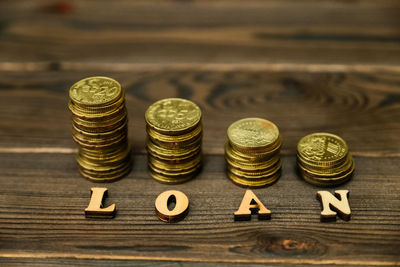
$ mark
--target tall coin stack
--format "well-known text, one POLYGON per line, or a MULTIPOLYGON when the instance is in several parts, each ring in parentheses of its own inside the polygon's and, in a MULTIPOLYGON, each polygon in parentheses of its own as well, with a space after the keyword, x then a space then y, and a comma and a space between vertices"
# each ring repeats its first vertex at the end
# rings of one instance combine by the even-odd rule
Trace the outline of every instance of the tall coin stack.
POLYGON ((129 173, 131 168, 130 151, 127 135, 127 125, 128 121, 123 90, 118 82, 110 78, 104 77, 89 77, 74 84, 70 89, 69 93, 70 97, 69 108, 72 113, 72 135, 74 140, 78 145, 78 152, 76 157, 79 167, 80 173, 86 178, 95 182, 110 182, 118 179, 129 173))
POLYGON ((152 177, 160 182, 170 184, 175 184, 184 182, 192 178, 197 174, 201 167, 202 159, 201 149, 202 137, 202 127, 201 120, 202 114, 200 108, 194 103, 188 100, 176 98, 168 98, 156 102, 148 108, 145 115, 145 119, 147 124, 146 128, 148 136, 147 142, 148 160, 149 170, 152 177))
POLYGON ((281 162, 279 153, 282 144, 282 140, 277 126, 268 120, 257 118, 246 118, 237 121, 230 125, 227 132, 228 137, 228 141, 225 145, 225 159, 227 163, 227 173, 229 178, 236 184, 245 187, 255 188, 269 185, 275 182, 281 176, 281 162))
POLYGON ((343 183, 350 179, 354 171, 355 165, 352 157, 348 150, 348 147, 346 143, 343 139, 336 135, 328 133, 313 133, 302 138, 299 142, 297 148, 297 164, 299 173, 304 180, 312 184, 325 187, 328 186, 335 186, 343 183))

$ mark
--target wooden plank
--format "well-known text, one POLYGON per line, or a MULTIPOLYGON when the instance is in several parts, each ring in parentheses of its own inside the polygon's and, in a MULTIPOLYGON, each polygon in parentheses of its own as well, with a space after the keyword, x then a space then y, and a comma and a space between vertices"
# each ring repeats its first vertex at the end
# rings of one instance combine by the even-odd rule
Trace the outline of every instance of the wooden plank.
POLYGON ((303 72, 239 71, 170 70, 120 72, 33 72, 29 73, 7 72, 0 73, 0 152, 52 152, 70 153, 75 147, 71 137, 69 111, 67 107, 69 86, 83 77, 93 75, 108 75, 120 81, 127 92, 127 105, 129 112, 129 136, 137 152, 143 152, 146 138, 144 116, 145 111, 150 104, 159 99, 167 97, 181 97, 191 99, 201 106, 204 116, 204 138, 203 147, 206 154, 223 154, 223 146, 226 139, 226 129, 235 120, 249 116, 266 118, 276 123, 280 129, 284 139, 283 154, 295 154, 297 141, 308 133, 319 131, 333 132, 341 136, 349 143, 350 149, 354 154, 374 157, 385 156, 399 157, 400 153, 400 134, 399 75, 395 72, 378 73, 342 72, 317 73, 303 72))
POLYGON ((383 158, 356 157, 357 171, 351 182, 339 187, 350 190, 350 202, 352 210, 352 220, 323 223, 319 222, 320 204, 315 198, 317 188, 300 180, 294 172, 295 156, 283 156, 283 175, 277 183, 269 188, 254 190, 257 195, 272 212, 272 220, 264 221, 233 222, 233 213, 240 203, 245 190, 234 185, 225 177, 222 156, 206 156, 203 172, 195 179, 185 184, 172 186, 158 184, 147 175, 146 155, 134 155, 134 168, 131 174, 117 183, 107 184, 110 194, 105 204, 116 203, 118 211, 116 218, 109 220, 92 220, 84 218, 84 208, 88 205, 91 183, 80 177, 72 154, 43 153, 39 154, 21 153, 0 153, 0 168, 2 172, 0 176, 0 256, 7 262, 17 259, 21 262, 32 260, 38 262, 44 258, 56 260, 93 259, 100 261, 151 260, 197 262, 289 264, 388 265, 400 264, 398 249, 400 242, 400 169, 397 158, 383 158), (176 224, 166 224, 158 220, 154 211, 154 201, 158 194, 171 188, 185 192, 190 200, 190 213, 184 220, 176 224))
MULTIPOLYGON (((36 64, 43 62, 84 62, 99 63, 108 62, 131 63, 269 63, 376 64, 398 65, 400 58, 400 42, 399 21, 400 5, 398 1, 247 1, 196 1, 192 2, 126 1, 96 1, 95 5, 90 1, 69 2, 49 1, 25 1, 1 1, 0 6, 0 58, 2 63, 15 62, 30 62, 36 64)), ((10 65, 0 63, 0 68, 4 70, 10 65)))

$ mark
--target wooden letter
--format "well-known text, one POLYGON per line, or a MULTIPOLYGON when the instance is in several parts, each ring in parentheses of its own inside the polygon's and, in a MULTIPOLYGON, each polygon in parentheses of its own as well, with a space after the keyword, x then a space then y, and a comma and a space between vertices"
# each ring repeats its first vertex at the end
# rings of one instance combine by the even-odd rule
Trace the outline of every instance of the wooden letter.
POLYGON ((88 218, 113 218, 115 215, 116 210, 116 206, 117 205, 113 204, 106 208, 103 208, 103 198, 108 195, 107 194, 107 188, 99 188, 93 187, 95 188, 91 188, 91 198, 90 202, 88 206, 85 210, 85 216, 88 218))
POLYGON ((237 220, 250 220, 251 218, 251 214, 257 214, 258 212, 258 219, 261 220, 270 219, 271 215, 271 211, 266 208, 257 197, 251 190, 246 190, 246 191, 239 208, 234 214, 234 219, 237 220))
POLYGON ((330 193, 331 192, 325 191, 317 191, 317 198, 321 203, 322 207, 321 216, 321 221, 329 221, 336 220, 337 213, 342 219, 347 221, 351 219, 350 218, 351 212, 348 200, 349 190, 335 190, 335 196, 330 193))
POLYGON ((185 194, 179 191, 174 190, 170 190, 164 192, 159 195, 155 201, 155 205, 156 213, 159 219, 163 221, 168 223, 177 222, 183 219, 187 215, 189 206, 189 200, 185 194), (175 202, 175 206, 171 211, 168 206, 171 202, 175 202))

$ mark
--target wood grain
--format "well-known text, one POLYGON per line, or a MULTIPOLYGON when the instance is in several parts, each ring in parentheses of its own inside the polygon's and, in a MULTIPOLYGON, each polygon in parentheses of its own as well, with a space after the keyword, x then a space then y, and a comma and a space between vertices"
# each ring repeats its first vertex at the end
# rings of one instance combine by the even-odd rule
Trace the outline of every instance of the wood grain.
MULTIPOLYGON (((45 0, 41 1, 24 1, 0 1, 0 58, 3 63, 14 62, 29 62, 33 64, 44 62, 139 63, 286 63, 299 63, 350 64, 354 63, 398 65, 400 58, 400 5, 398 1, 201 1, 186 2, 175 1, 95 1, 83 1, 65 2, 45 0)), ((6 69, 11 66, 0 63, 0 69, 6 69)))
POLYGON ((400 266, 400 89, 400 2, 393 0, 331 1, 327 0, 259 1, 220 0, 216 1, 114 1, 2 0, 0 6, 0 263, 6 266, 76 266, 148 266, 233 266, 400 266), (79 176, 74 158, 76 148, 71 137, 70 115, 67 107, 69 87, 78 80, 91 75, 107 75, 120 81, 127 93, 126 101, 129 113, 129 138, 133 145, 134 168, 127 178, 108 185, 109 195, 105 204, 117 204, 117 215, 113 220, 85 219, 84 210, 88 206, 92 183, 79 176), (144 112, 151 103, 164 97, 184 97, 199 103, 204 116, 204 168, 197 178, 183 185, 170 186, 157 183, 146 172, 144 112), (239 205, 245 190, 234 185, 226 178, 223 151, 227 128, 234 120, 250 116, 262 117, 277 123, 283 137, 283 173, 281 179, 271 187, 253 191, 272 213, 271 221, 234 222, 233 215, 239 205), (349 189, 352 214, 351 221, 320 222, 320 203, 314 198, 319 189, 300 180, 295 171, 296 143, 302 136, 317 131, 336 133, 346 140, 355 158, 356 172, 351 182, 327 190, 349 189), (154 202, 160 192, 174 189, 184 192, 190 199, 189 215, 178 224, 164 224, 155 215, 154 202))
POLYGON ((400 119, 400 76, 396 73, 362 73, 356 72, 336 73, 236 71, 176 71, 161 70, 145 72, 40 72, 24 73, 14 72, 0 73, 0 149, 4 152, 21 152, 32 147, 31 153, 42 147, 41 152, 59 152, 72 153, 75 146, 71 137, 70 115, 67 107, 69 87, 83 77, 93 75, 108 75, 121 82, 127 93, 126 98, 130 121, 129 128, 129 136, 137 152, 144 152, 144 147, 146 135, 145 130, 144 113, 149 105, 159 99, 167 97, 181 97, 190 99, 199 104, 204 115, 204 140, 203 147, 206 154, 223 154, 223 145, 226 139, 226 129, 235 120, 249 116, 266 118, 277 124, 283 136, 283 154, 295 154, 297 141, 303 136, 311 132, 322 131, 332 132, 341 136, 348 142, 351 151, 357 155, 380 156, 400 156, 400 119))
POLYGON ((84 210, 89 201, 92 183, 79 176, 73 156, 66 154, 1 154, 0 166, 2 171, 0 194, 1 211, 0 226, 1 254, 5 258, 38 257, 42 254, 49 258, 91 258, 123 260, 163 260, 219 262, 280 263, 374 265, 399 263, 398 247, 400 243, 400 202, 399 169, 396 158, 380 158, 378 169, 374 164, 375 158, 356 157, 357 173, 350 182, 340 187, 350 190, 350 202, 353 216, 350 222, 339 220, 335 223, 323 223, 319 222, 320 204, 315 198, 317 188, 300 180, 294 172, 295 156, 284 156, 283 176, 274 186, 253 191, 273 213, 270 221, 262 221, 234 222, 233 213, 241 202, 244 190, 231 183, 224 175, 223 156, 206 156, 203 172, 194 181, 174 186, 162 185, 151 179, 147 173, 146 156, 138 155, 134 157, 134 169, 130 175, 117 183, 108 184, 109 194, 105 205, 116 203, 118 211, 115 220, 85 219, 84 210), (190 212, 184 220, 176 224, 166 224, 158 220, 154 210, 154 201, 158 194, 169 189, 181 190, 190 198, 190 212))

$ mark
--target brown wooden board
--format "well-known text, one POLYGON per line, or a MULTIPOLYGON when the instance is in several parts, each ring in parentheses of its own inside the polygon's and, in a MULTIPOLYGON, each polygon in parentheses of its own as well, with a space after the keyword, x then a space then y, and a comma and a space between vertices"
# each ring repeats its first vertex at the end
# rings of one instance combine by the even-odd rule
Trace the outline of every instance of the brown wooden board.
POLYGON ((104 63, 110 62, 123 63, 188 63, 192 62, 209 63, 304 63, 349 64, 357 63, 397 65, 400 59, 399 2, 394 0, 366 1, 197 1, 190 2, 172 1, 95 1, 35 1, 26 0, 22 1, 0 1, 0 69, 13 69, 13 65, 5 64, 11 62, 81 62, 104 63))
POLYGON ((326 1, 309 0, 293 1, 123 1, 32 1, 0 1, 0 265, 55 266, 65 265, 144 266, 218 265, 281 266, 400 266, 400 48, 400 3, 394 0, 326 1), (79 175, 74 157, 76 147, 72 140, 70 114, 67 107, 69 87, 78 80, 91 75, 105 75, 117 79, 125 89, 129 118, 129 138, 133 146, 133 170, 126 178, 111 184, 93 184, 79 175), (164 97, 180 97, 194 100, 202 108, 204 129, 204 168, 196 179, 181 185, 162 185, 151 179, 147 172, 144 112, 151 103, 164 97), (279 181, 270 187, 253 191, 272 213, 271 220, 235 222, 233 216, 246 190, 232 184, 225 174, 223 151, 227 127, 235 120, 250 116, 266 118, 277 124, 283 137, 283 173, 279 181), (318 188, 302 181, 295 172, 296 144, 302 136, 317 131, 331 132, 344 138, 355 158, 356 172, 351 182, 327 190, 346 189, 350 191, 351 221, 320 222, 320 204, 316 199, 318 188), (155 214, 154 201, 161 192, 173 189, 183 191, 190 199, 189 215, 182 221, 173 225, 161 222, 155 214), (110 220, 86 219, 83 213, 89 202, 91 186, 106 186, 110 190, 105 205, 116 203, 117 216, 110 220))
POLYGON ((297 142, 305 135, 317 131, 332 132, 344 138, 348 143, 351 151, 357 155, 380 156, 400 156, 400 93, 399 89, 400 75, 396 72, 373 73, 333 72, 312 73, 306 72, 240 71, 160 70, 158 71, 106 72, 83 71, 69 72, 0 72, 0 147, 5 153, 11 149, 37 148, 64 149, 73 149, 76 145, 72 142, 70 113, 67 106, 69 87, 79 79, 92 75, 107 75, 120 81, 127 93, 126 99, 129 116, 129 135, 136 151, 144 152, 146 135, 145 130, 144 114, 149 105, 159 99, 167 97, 177 97, 188 98, 196 102, 202 109, 204 116, 204 140, 203 147, 206 154, 223 154, 223 146, 226 139, 226 129, 235 120, 246 117, 261 117, 272 121, 278 125, 283 137, 283 153, 295 154, 297 142))
POLYGON ((207 262, 276 263, 374 265, 386 264, 393 265, 399 262, 398 247, 400 243, 400 204, 399 169, 396 158, 380 158, 377 166, 375 158, 356 157, 357 172, 352 181, 340 187, 350 190, 350 202, 352 210, 352 220, 347 222, 341 220, 331 223, 320 223, 320 205, 315 196, 318 189, 300 180, 294 172, 295 156, 284 156, 283 176, 276 184, 269 188, 253 190, 272 212, 271 221, 258 221, 255 216, 249 222, 234 222, 233 213, 238 207, 245 191, 231 183, 224 174, 224 161, 222 156, 206 156, 203 172, 196 179, 181 185, 162 185, 151 179, 147 173, 146 156, 137 154, 134 158, 134 169, 130 175, 118 182, 106 185, 110 192, 105 204, 117 204, 117 216, 111 220, 85 219, 84 208, 88 205, 92 183, 80 177, 72 154, 33 154, 1 154, 1 235, 1 258, 41 258, 125 260, 161 260, 207 262), (184 192, 190 198, 190 212, 184 220, 176 224, 167 224, 160 221, 155 214, 154 201, 158 194, 171 188, 184 192))

